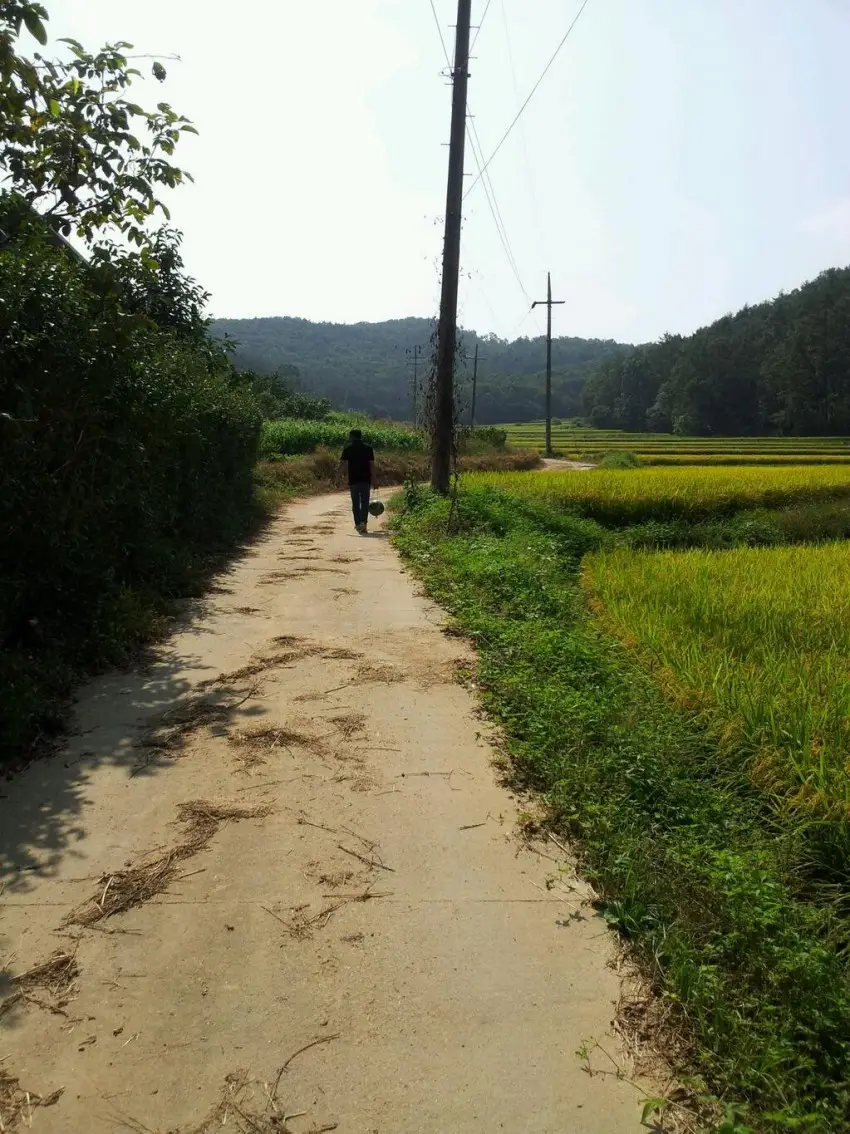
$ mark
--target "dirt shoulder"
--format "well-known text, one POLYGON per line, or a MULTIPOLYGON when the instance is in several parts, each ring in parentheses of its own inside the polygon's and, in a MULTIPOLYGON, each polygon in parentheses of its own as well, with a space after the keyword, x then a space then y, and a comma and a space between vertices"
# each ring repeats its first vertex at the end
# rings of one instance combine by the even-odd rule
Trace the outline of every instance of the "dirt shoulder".
POLYGON ((529 847, 516 837, 516 803, 496 782, 493 745, 459 674, 471 663, 463 644, 441 632, 442 612, 418 594, 382 532, 356 537, 343 495, 293 504, 213 591, 200 612, 162 648, 144 673, 107 675, 81 692, 75 733, 62 756, 38 763, 5 787, 0 804, 0 952, 7 965, 2 984, 0 1115, 27 1118, 41 1134, 87 1134, 93 1129, 186 1133, 217 1129, 227 1114, 233 1129, 458 1134, 495 1129, 551 1134, 618 1134, 640 1130, 639 1092, 614 1074, 588 1076, 576 1051, 598 1040, 618 1065, 627 1065, 609 1028, 619 990, 609 938, 567 856, 555 845, 529 847))

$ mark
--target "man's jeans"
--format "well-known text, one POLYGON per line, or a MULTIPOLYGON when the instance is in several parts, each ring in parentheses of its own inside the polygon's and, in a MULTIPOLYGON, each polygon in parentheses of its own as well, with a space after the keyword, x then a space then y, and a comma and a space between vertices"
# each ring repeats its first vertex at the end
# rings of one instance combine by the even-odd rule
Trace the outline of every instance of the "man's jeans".
POLYGON ((368 510, 370 501, 371 487, 367 481, 366 483, 351 484, 350 487, 355 525, 364 525, 367 523, 369 514, 368 510))

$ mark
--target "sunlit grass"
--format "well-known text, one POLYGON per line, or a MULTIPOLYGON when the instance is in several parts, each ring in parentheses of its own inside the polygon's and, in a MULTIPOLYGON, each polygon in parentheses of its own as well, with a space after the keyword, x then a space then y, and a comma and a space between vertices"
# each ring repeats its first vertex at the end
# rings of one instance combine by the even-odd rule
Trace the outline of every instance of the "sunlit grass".
MULTIPOLYGON (((556 453, 573 459, 581 457, 593 461, 612 451, 627 450, 635 454, 645 464, 706 464, 716 460, 728 463, 751 460, 800 459, 800 463, 839 462, 850 460, 850 439, 841 437, 683 437, 666 434, 630 433, 614 430, 598 430, 561 424, 553 426, 552 443, 556 453)), ((545 426, 543 422, 504 426, 510 443, 542 451, 545 446, 545 426)))
POLYGON ((707 452, 683 452, 672 449, 668 451, 650 452, 642 450, 633 450, 642 466, 737 466, 756 465, 760 466, 819 465, 839 465, 850 464, 850 454, 843 453, 822 452, 812 453, 795 451, 778 453, 770 452, 742 452, 728 453, 719 451, 707 452))
POLYGON ((850 496, 850 468, 838 466, 807 467, 741 467, 653 468, 630 470, 596 470, 580 473, 570 472, 531 476, 517 475, 495 477, 484 475, 472 478, 472 485, 489 485, 519 497, 535 499, 552 506, 611 523, 628 523, 651 519, 698 519, 761 506, 778 507, 803 501, 820 501, 850 496))
POLYGON ((584 578, 602 622, 657 670, 664 690, 680 704, 703 715, 725 747, 747 755, 755 782, 795 806, 819 816, 850 819, 850 664, 850 587, 850 544, 838 544, 716 551, 654 552, 608 551, 585 560, 584 578))

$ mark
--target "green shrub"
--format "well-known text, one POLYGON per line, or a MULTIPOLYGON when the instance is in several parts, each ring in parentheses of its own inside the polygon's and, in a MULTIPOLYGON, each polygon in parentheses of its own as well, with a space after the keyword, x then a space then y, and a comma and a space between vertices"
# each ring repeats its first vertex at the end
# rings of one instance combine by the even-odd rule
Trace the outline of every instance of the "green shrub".
POLYGON ((308 394, 295 389, 293 382, 297 377, 297 371, 292 375, 279 372, 263 374, 243 370, 243 378, 250 386, 257 400, 264 418, 268 420, 276 420, 289 418, 312 421, 328 421, 331 414, 331 404, 328 399, 308 394))
POLYGON ((492 426, 485 426, 472 429, 466 429, 461 432, 459 439, 459 451, 468 453, 486 450, 496 450, 501 451, 506 448, 508 436, 505 429, 492 426))
POLYGON ((639 467, 641 463, 640 459, 633 453, 629 451, 610 451, 605 453, 601 460, 597 457, 588 458, 593 462, 597 464, 600 468, 609 469, 631 469, 639 467))
POLYGON ((184 590, 200 558, 232 541, 243 528, 252 503, 252 476, 260 425, 257 405, 220 350, 161 328, 145 316, 126 314, 107 273, 81 264, 45 240, 29 234, 0 250, 0 527, 4 533, 0 549, 0 758, 13 756, 57 724, 56 698, 65 693, 75 672, 113 660, 141 633, 158 601, 184 590))

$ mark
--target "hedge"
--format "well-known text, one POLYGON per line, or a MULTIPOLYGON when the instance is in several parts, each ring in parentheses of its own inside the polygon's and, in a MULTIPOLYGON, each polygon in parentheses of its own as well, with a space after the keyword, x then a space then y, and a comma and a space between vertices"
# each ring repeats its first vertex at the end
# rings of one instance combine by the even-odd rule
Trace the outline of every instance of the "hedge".
POLYGON ((117 660, 149 623, 151 611, 185 589, 201 558, 233 541, 244 527, 250 504, 260 425, 256 402, 215 347, 181 338, 143 318, 125 314, 107 280, 46 241, 29 236, 0 250, 0 653, 0 762, 18 757, 58 724, 58 705, 79 672, 117 660))

